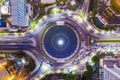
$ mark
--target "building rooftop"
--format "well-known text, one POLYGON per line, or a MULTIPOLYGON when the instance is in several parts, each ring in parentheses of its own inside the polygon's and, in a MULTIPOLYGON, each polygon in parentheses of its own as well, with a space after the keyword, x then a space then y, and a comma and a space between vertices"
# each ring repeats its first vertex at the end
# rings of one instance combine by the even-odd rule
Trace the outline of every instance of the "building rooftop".
POLYGON ((120 0, 111 0, 111 4, 113 9, 116 9, 114 10, 120 14, 120 0))

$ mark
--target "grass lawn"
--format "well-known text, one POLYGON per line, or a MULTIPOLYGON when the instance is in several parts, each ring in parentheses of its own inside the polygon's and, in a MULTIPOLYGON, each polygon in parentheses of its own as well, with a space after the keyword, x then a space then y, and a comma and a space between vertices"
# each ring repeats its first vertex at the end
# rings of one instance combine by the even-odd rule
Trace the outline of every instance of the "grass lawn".
POLYGON ((120 40, 99 40, 95 42, 104 42, 102 43, 107 42, 120 42, 120 40))
POLYGON ((4 4, 4 0, 0 0, 0 5, 3 5, 4 4))

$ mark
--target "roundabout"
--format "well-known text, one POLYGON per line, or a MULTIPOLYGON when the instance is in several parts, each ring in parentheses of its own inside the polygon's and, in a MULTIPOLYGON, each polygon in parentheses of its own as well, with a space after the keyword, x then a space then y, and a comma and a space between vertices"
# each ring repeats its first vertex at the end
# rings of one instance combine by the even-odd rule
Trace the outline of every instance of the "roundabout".
MULTIPOLYGON (((62 2, 66 3, 65 4, 61 4, 61 0, 58 5, 58 2, 54 3, 56 5, 50 4, 51 5, 39 3, 34 5, 41 8, 37 8, 39 12, 37 12, 34 19, 30 22, 30 27, 21 33, 12 33, 6 34, 7 33, 2 34, 7 36, 2 36, 0 42, 0 49, 1 54, 5 54, 5 58, 2 59, 14 59, 15 62, 17 62, 16 59, 21 58, 21 56, 23 56, 23 60, 22 58, 23 63, 26 63, 27 67, 25 66, 25 69, 30 72, 25 73, 27 74, 27 78, 21 80, 41 80, 45 75, 55 73, 56 76, 56 73, 69 74, 79 74, 82 78, 82 74, 87 71, 87 72, 91 72, 94 70, 88 71, 87 70, 88 65, 90 65, 90 68, 96 66, 95 62, 93 62, 94 58, 93 59, 94 55, 96 60, 96 55, 96 54, 99 54, 108 52, 115 51, 116 54, 118 49, 111 49, 116 46, 120 46, 118 44, 112 46, 111 43, 113 44, 115 43, 112 43, 116 41, 112 40, 113 38, 118 39, 119 37, 120 36, 113 31, 106 31, 95 28, 97 27, 92 23, 90 22, 89 17, 93 17, 92 16, 92 14, 89 16, 89 5, 91 1, 83 0, 63 0, 62 2), (23 52, 28 51, 29 56, 25 57, 22 53, 22 50, 23 52), (11 52, 15 50, 17 50, 16 54, 20 54, 20 55, 12 54, 14 53, 11 52), (10 53, 8 57, 8 52, 10 53), (27 65, 28 63, 31 65, 27 65), (43 9, 39 9, 42 8, 43 6, 43 9)), ((117 44, 118 43, 120 42, 120 40, 116 40, 117 44)), ((34 8, 36 13, 36 8, 37 7, 33 7, 33 10, 34 8)), ((86 80, 91 80, 88 76, 88 79, 83 79, 86 80)), ((33 0, 29 1, 33 4, 32 1, 35 1, 33 0)), ((71 77, 70 79, 66 79, 69 80, 73 80, 71 77)), ((21 68, 22 69, 24 65, 22 65, 21 68)), ((96 68, 96 70, 99 71, 97 67, 96 68)), ((57 79, 51 79, 54 80, 59 80, 57 79)), ((18 61, 18 64, 22 64, 20 63, 18 61)), ((15 26, 15 28, 17 27, 19 26, 15 26)), ((95 74, 93 73, 93 75, 97 75, 95 74)), ((63 78, 65 77, 63 74, 63 78)), ((50 80, 50 78, 46 78, 48 79, 50 80)), ((101 56, 97 55, 99 57, 101 56)))
POLYGON ((42 52, 45 57, 50 61, 58 63, 62 63, 67 62, 73 59, 76 55, 77 54, 78 54, 79 49, 81 45, 81 41, 79 32, 77 31, 75 27, 76 27, 76 26, 66 21, 66 22, 63 23, 65 24, 59 25, 59 22, 63 22, 61 21, 56 21, 58 22, 53 23, 55 22, 51 23, 52 24, 54 25, 48 25, 46 29, 43 30, 43 33, 41 39, 41 44, 43 45, 40 45, 41 47, 42 52))

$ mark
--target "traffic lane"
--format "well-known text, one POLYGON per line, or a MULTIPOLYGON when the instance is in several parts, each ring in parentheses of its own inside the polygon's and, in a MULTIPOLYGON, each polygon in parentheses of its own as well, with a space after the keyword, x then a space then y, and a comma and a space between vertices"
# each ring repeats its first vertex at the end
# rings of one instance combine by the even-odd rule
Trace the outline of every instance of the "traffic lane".
POLYGON ((27 50, 35 48, 34 47, 30 45, 0 45, 0 50, 27 50))

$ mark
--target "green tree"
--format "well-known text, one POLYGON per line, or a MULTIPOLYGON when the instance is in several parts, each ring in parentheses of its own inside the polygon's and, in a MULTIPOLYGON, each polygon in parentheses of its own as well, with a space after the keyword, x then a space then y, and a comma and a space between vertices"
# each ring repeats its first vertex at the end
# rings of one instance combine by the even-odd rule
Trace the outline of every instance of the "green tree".
POLYGON ((5 1, 4 0, 0 0, 0 5, 3 5, 5 1))
POLYGON ((92 61, 96 63, 100 62, 99 61, 99 55, 96 55, 92 57, 92 61))
POLYGON ((90 65, 86 65, 86 69, 88 69, 83 73, 82 80, 92 80, 92 66, 90 65))

